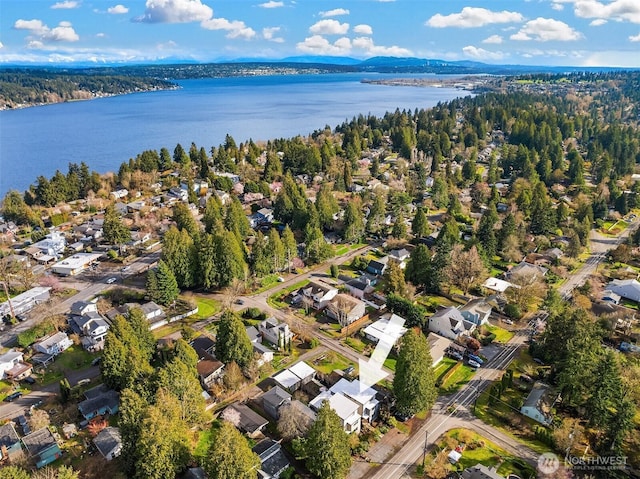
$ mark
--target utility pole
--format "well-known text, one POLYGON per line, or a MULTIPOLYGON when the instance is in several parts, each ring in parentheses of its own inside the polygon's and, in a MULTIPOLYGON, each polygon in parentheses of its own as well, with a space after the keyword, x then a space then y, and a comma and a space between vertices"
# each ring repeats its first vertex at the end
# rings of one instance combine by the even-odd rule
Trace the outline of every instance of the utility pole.
POLYGON ((2 280, 2 282, 4 289, 5 294, 7 298, 7 302, 9 306, 12 318, 15 318, 15 315, 13 307, 6 282, 2 280))
POLYGON ((425 433, 425 441, 423 451, 423 461, 422 459, 423 471, 426 465, 426 456, 428 444, 428 430, 426 430, 425 433))

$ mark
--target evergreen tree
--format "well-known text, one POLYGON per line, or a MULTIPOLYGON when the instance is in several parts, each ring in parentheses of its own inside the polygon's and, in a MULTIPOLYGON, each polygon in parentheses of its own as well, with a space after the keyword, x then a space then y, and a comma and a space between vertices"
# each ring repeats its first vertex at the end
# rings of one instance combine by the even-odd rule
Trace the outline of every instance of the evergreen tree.
POLYGON ((343 232, 343 239, 347 242, 351 242, 356 241, 361 238, 364 232, 364 221, 362 209, 360 201, 354 198, 347 205, 345 209, 343 232))
POLYGON ((284 249, 286 261, 286 265, 290 266, 291 261, 298 256, 297 243, 291 229, 287 224, 281 234, 281 237, 284 249))
POLYGON ((311 227, 310 225, 306 228, 305 235, 305 245, 306 243, 305 251, 307 258, 307 262, 310 264, 317 264, 322 262, 333 256, 333 248, 326 241, 321 230, 317 227, 311 227))
POLYGON ((404 271, 396 261, 390 261, 386 270, 383 276, 385 283, 385 288, 384 292, 387 294, 394 294, 402 296, 406 296, 407 292, 407 284, 406 286, 404 271))
POLYGON ((11 465, 5 465, 0 471, 0 479, 31 479, 31 475, 26 471, 19 466, 11 465))
POLYGON ((432 359, 426 338, 422 332, 411 329, 403 336, 399 351, 393 383, 393 387, 396 398, 396 406, 399 411, 405 414, 412 415, 432 407, 437 396, 437 390, 435 384, 435 377, 432 366, 432 359))
POLYGON ((224 363, 228 363, 234 361, 242 368, 247 367, 250 363, 253 357, 253 347, 242 322, 233 311, 227 310, 223 314, 217 328, 215 356, 224 363))
POLYGON ((316 419, 308 432, 305 447, 307 456, 306 463, 308 470, 317 477, 321 479, 340 479, 345 478, 351 465, 351 456, 347 434, 344 430, 339 416, 331 409, 327 401, 325 401, 318 412, 316 419))
POLYGON ((315 205, 318 215, 320 224, 322 228, 331 229, 335 222, 333 217, 340 209, 337 201, 333 193, 326 182, 321 187, 316 199, 315 205))
POLYGON ((428 236, 431 232, 431 228, 422 207, 417 207, 416 213, 412 222, 412 233, 416 238, 420 238, 428 236))
POLYGON ((602 357, 595 367, 593 377, 598 379, 597 385, 593 384, 591 397, 587 400, 586 407, 588 412, 589 424, 596 427, 603 427, 611 422, 613 413, 623 398, 622 382, 618 365, 615 357, 612 352, 605 350, 602 357))
POLYGON ((253 479, 257 476, 257 471, 260 465, 260 459, 251 449, 247 441, 242 435, 234 426, 224 420, 218 430, 214 433, 214 437, 204 463, 204 469, 209 479, 253 479))
POLYGON ((200 227, 196 221, 190 209, 186 203, 180 202, 173 207, 172 218, 179 230, 186 230, 191 238, 197 238, 200 232, 200 227))
POLYGON ((205 232, 212 234, 219 230, 222 226, 222 204, 219 198, 214 194, 207 200, 203 216, 202 221, 205 226, 205 232))
POLYGON ((269 233, 268 238, 268 245, 271 258, 273 263, 272 266, 272 271, 281 271, 286 265, 287 259, 284 245, 282 240, 276 229, 272 228, 269 233))
POLYGON ((393 225, 391 232, 391 236, 396 239, 405 239, 407 235, 407 228, 404 217, 400 214, 396 219, 393 225))
POLYGON ((238 198, 234 197, 230 204, 227 207, 227 208, 224 220, 224 225, 226 229, 234 233, 239 240, 244 240, 251 229, 249 221, 238 198))
POLYGON ((135 470, 135 464, 139 453, 136 449, 142 426, 142 420, 148 406, 147 401, 137 392, 130 388, 122 391, 120 395, 120 399, 118 421, 122 442, 122 448, 121 459, 125 473, 132 477, 135 470))
POLYGON ((279 157, 273 150, 268 152, 263 174, 263 179, 269 183, 282 175, 282 165, 279 157))
POLYGON ((173 225, 164 235, 162 239, 162 259, 167 265, 169 269, 174 275, 179 287, 184 288, 194 287, 197 281, 196 277, 197 263, 196 246, 193 239, 186 229, 181 231, 173 225))
POLYGON ((498 245, 498 243, 495 232, 495 226, 499 219, 494 203, 490 203, 480 220, 477 233, 477 238, 482 247, 482 249, 486 257, 491 261, 496 254, 498 245))
POLYGON ((147 283, 147 289, 153 301, 154 301, 164 306, 172 305, 178 297, 180 292, 175 276, 167 264, 162 260, 160 260, 155 270, 149 272, 149 275, 147 283))
POLYGON ((242 247, 239 242, 237 237, 232 231, 225 231, 215 236, 214 246, 216 282, 219 287, 224 287, 230 285, 233 279, 244 279, 247 267, 242 247))
POLYGON ((416 286, 426 286, 429 281, 429 276, 431 269, 431 252, 425 244, 419 244, 411 253, 405 271, 405 278, 416 286))
POLYGON ((377 234, 381 232, 386 212, 386 202, 385 195, 381 192, 377 192, 374 197, 367 220, 366 227, 366 231, 373 234, 377 234))
POLYGON ((158 371, 157 378, 157 386, 165 391, 177 400, 179 411, 179 417, 181 421, 185 421, 189 426, 193 426, 202 420, 205 409, 205 405, 201 387, 197 375, 197 371, 194 365, 190 366, 177 357, 166 364, 158 371))
POLYGON ((251 264, 253 272, 256 276, 261 277, 273 271, 273 261, 270 252, 270 245, 268 245, 264 236, 260 231, 256 235, 252 248, 251 257, 251 264))
POLYGON ((129 310, 128 315, 128 322, 132 332, 137 341, 141 354, 145 357, 147 361, 150 361, 156 350, 157 342, 153 334, 149 328, 149 324, 145 315, 142 309, 138 307, 134 307, 129 310))
POLYGON ((124 244, 131 240, 131 235, 129 230, 122 222, 114 207, 110 204, 105 211, 103 229, 104 239, 109 243, 120 247, 124 244))

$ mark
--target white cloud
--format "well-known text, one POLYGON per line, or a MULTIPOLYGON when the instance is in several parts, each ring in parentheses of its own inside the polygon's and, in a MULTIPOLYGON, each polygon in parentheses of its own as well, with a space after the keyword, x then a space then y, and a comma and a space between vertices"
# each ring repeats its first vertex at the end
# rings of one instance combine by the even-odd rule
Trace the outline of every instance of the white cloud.
POLYGON ((578 17, 585 18, 598 18, 610 20, 624 21, 628 21, 632 23, 640 24, 640 2, 633 0, 615 0, 605 3, 595 0, 576 0, 574 3, 574 12, 578 17))
POLYGON ((126 7, 120 4, 108 8, 107 11, 110 14, 125 14, 129 12, 129 8, 126 7))
POLYGON ((516 33, 510 36, 510 40, 523 41, 528 41, 533 40, 542 42, 551 41, 573 41, 583 38, 582 34, 574 29, 564 22, 553 19, 538 17, 537 19, 529 21, 516 33))
POLYGON ((224 18, 211 18, 201 22, 201 27, 210 30, 221 30, 228 31, 226 37, 230 39, 241 38, 248 40, 256 36, 256 32, 251 28, 246 26, 244 22, 236 20, 230 21, 224 18))
POLYGON ((503 37, 499 35, 494 34, 487 38, 482 41, 482 43, 487 44, 502 44, 503 42, 503 37))
POLYGON ((367 35, 372 35, 373 31, 371 26, 366 24, 360 24, 353 27, 353 32, 358 34, 367 35))
POLYGON ((640 33, 637 35, 633 36, 629 36, 628 38, 630 42, 640 42, 640 33))
POLYGON ((321 20, 316 23, 309 28, 310 33, 318 35, 328 34, 333 35, 343 35, 347 33, 349 29, 349 23, 340 23, 339 21, 332 19, 324 19, 326 20, 321 20))
POLYGON ((49 29, 42 21, 37 19, 29 20, 18 19, 14 24, 14 29, 23 30, 28 30, 31 34, 36 35, 44 35, 49 29))
POLYGON ((268 9, 275 8, 283 7, 285 2, 279 1, 270 0, 270 1, 263 3, 258 5, 259 7, 268 9))
POLYGON ((169 40, 169 41, 162 43, 157 44, 156 48, 159 50, 174 50, 177 46, 176 42, 169 40))
POLYGON ((98 38, 105 38, 107 35, 105 33, 101 32, 99 33, 97 33, 96 36, 98 38))
POLYGON ((348 9, 340 8, 320 12, 319 15, 324 18, 329 17, 340 16, 345 15, 349 15, 350 11, 348 9))
POLYGON ((480 27, 491 24, 510 23, 514 22, 518 23, 524 21, 524 17, 518 12, 503 11, 495 12, 484 8, 468 7, 464 7, 460 13, 455 13, 448 15, 437 14, 431 17, 424 25, 436 28, 454 27, 465 28, 480 27))
POLYGON ((596 19, 589 23, 590 26, 599 26, 603 25, 607 23, 607 20, 603 19, 596 19))
POLYGON ((4 48, 4 46, 2 42, 0 40, 0 49, 4 48))
POLYGON ((342 55, 350 53, 351 47, 349 38, 342 37, 332 44, 325 38, 320 35, 313 35, 313 36, 305 38, 305 40, 296 44, 296 49, 301 52, 318 55, 342 55))
POLYGON ((373 41, 370 37, 356 37, 352 43, 353 47, 364 51, 365 56, 389 56, 404 57, 411 56, 412 52, 408 49, 397 46, 383 46, 375 45, 373 41))
POLYGON ((561 11, 564 9, 564 5, 560 3, 552 3, 552 9, 557 11, 561 11))
POLYGON ((43 42, 35 40, 33 40, 29 42, 27 46, 28 49, 42 49, 45 47, 44 46, 43 42))
POLYGON ((213 15, 213 10, 208 6, 201 3, 201 0, 147 0, 145 12, 142 16, 136 17, 134 21, 148 23, 177 23, 200 22, 211 19, 213 15))
POLYGON ((502 52, 494 52, 473 46, 467 46, 462 49, 464 54, 469 57, 475 59, 483 61, 488 60, 502 60, 506 55, 502 52))
POLYGON ((281 37, 277 37, 276 34, 282 29, 279 27, 265 27, 267 28, 263 28, 262 33, 263 38, 269 41, 270 41, 277 43, 283 43, 285 40, 281 37))
POLYGON ((80 2, 71 0, 65 0, 67 1, 58 2, 51 6, 51 9, 73 9, 78 7, 80 2))
POLYGON ((59 42, 59 41, 72 42, 78 41, 79 37, 73 28, 71 23, 66 21, 62 21, 57 26, 52 29, 50 28, 40 20, 36 19, 30 20, 25 20, 19 19, 14 24, 14 29, 21 30, 27 30, 30 36, 28 39, 32 44, 39 45, 46 41, 59 42))

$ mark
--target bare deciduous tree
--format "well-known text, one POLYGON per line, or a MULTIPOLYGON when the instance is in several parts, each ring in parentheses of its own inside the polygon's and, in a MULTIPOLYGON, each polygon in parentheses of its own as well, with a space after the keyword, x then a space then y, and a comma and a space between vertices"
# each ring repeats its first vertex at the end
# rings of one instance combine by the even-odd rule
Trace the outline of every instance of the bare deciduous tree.
POLYGON ((546 296, 547 286, 542 279, 537 275, 529 273, 518 273, 511 276, 509 280, 515 287, 508 288, 506 292, 509 302, 518 306, 523 311, 528 311, 546 296))
POLYGON ((488 272, 475 246, 465 252, 463 245, 455 245, 451 253, 451 259, 450 263, 445 270, 445 274, 450 284, 456 286, 462 290, 463 294, 467 294, 470 288, 481 283, 488 277, 488 272))
POLYGON ((240 423, 240 418, 241 418, 240 414, 235 408, 227 407, 221 414, 222 419, 237 427, 240 423))
POLYGON ((348 326, 349 322, 348 319, 349 313, 352 308, 352 303, 346 298, 342 295, 338 295, 329 303, 327 307, 342 327, 348 326))
POLYGON ((304 436, 307 432, 313 421, 309 416, 305 414, 302 410, 291 403, 282 406, 280 413, 280 417, 278 421, 277 428, 284 440, 288 441, 294 438, 304 436))
POLYGON ((29 424, 32 430, 37 430, 49 426, 50 422, 50 418, 48 413, 44 410, 40 409, 35 409, 31 415, 29 419, 29 424))

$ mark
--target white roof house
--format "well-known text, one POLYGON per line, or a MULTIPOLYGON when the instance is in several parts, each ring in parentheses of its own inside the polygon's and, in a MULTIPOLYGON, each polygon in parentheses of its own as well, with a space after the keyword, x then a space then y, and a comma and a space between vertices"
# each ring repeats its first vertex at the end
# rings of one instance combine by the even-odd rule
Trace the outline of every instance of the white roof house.
POLYGON ((34 349, 39 352, 56 356, 68 348, 73 344, 72 340, 68 338, 67 334, 63 332, 58 332, 35 344, 34 349))
POLYGON ((509 287, 513 287, 515 286, 508 281, 496 278, 490 277, 484 282, 483 287, 500 293, 504 293, 509 287))
POLYGON ((303 361, 301 361, 288 368, 288 369, 300 379, 303 384, 309 381, 315 377, 316 370, 303 361))
POLYGON ((330 391, 325 391, 319 395, 310 402, 310 408, 318 412, 324 401, 328 401, 330 408, 335 411, 340 418, 342 422, 345 432, 350 433, 359 433, 361 428, 361 416, 358 411, 360 407, 358 404, 341 393, 332 394, 330 391))
POLYGON ((342 377, 335 385, 328 390, 334 394, 342 394, 358 404, 358 412, 361 417, 371 422, 377 417, 379 410, 379 401, 375 399, 377 392, 371 387, 364 388, 359 380, 349 381, 342 377))
POLYGON ((275 381, 283 388, 291 392, 299 389, 301 380, 300 378, 293 373, 288 369, 285 369, 274 376, 273 377, 274 381, 275 381))
POLYGON ((399 338, 405 334, 407 329, 400 325, 404 324, 405 320, 393 313, 392 315, 384 317, 372 323, 362 330, 366 338, 373 342, 377 343, 382 338, 388 338, 392 336, 398 338, 399 338))
POLYGON ((77 253, 53 265, 51 269, 53 272, 64 276, 72 276, 78 274, 86 269, 91 264, 96 262, 100 258, 101 254, 99 253, 77 253))
POLYGON ((23 361, 23 353, 15 350, 11 350, 6 353, 1 355, 0 356, 0 379, 4 379, 6 371, 10 370, 16 365, 23 361))
POLYGON ((618 295, 623 298, 637 302, 640 302, 640 282, 634 279, 628 279, 624 280, 614 280, 605 286, 607 290, 618 295))
POLYGON ((35 287, 16 296, 11 299, 11 308, 8 300, 0 304, 0 317, 11 313, 12 308, 15 315, 17 315, 28 312, 30 310, 36 305, 49 299, 51 287, 35 287))

